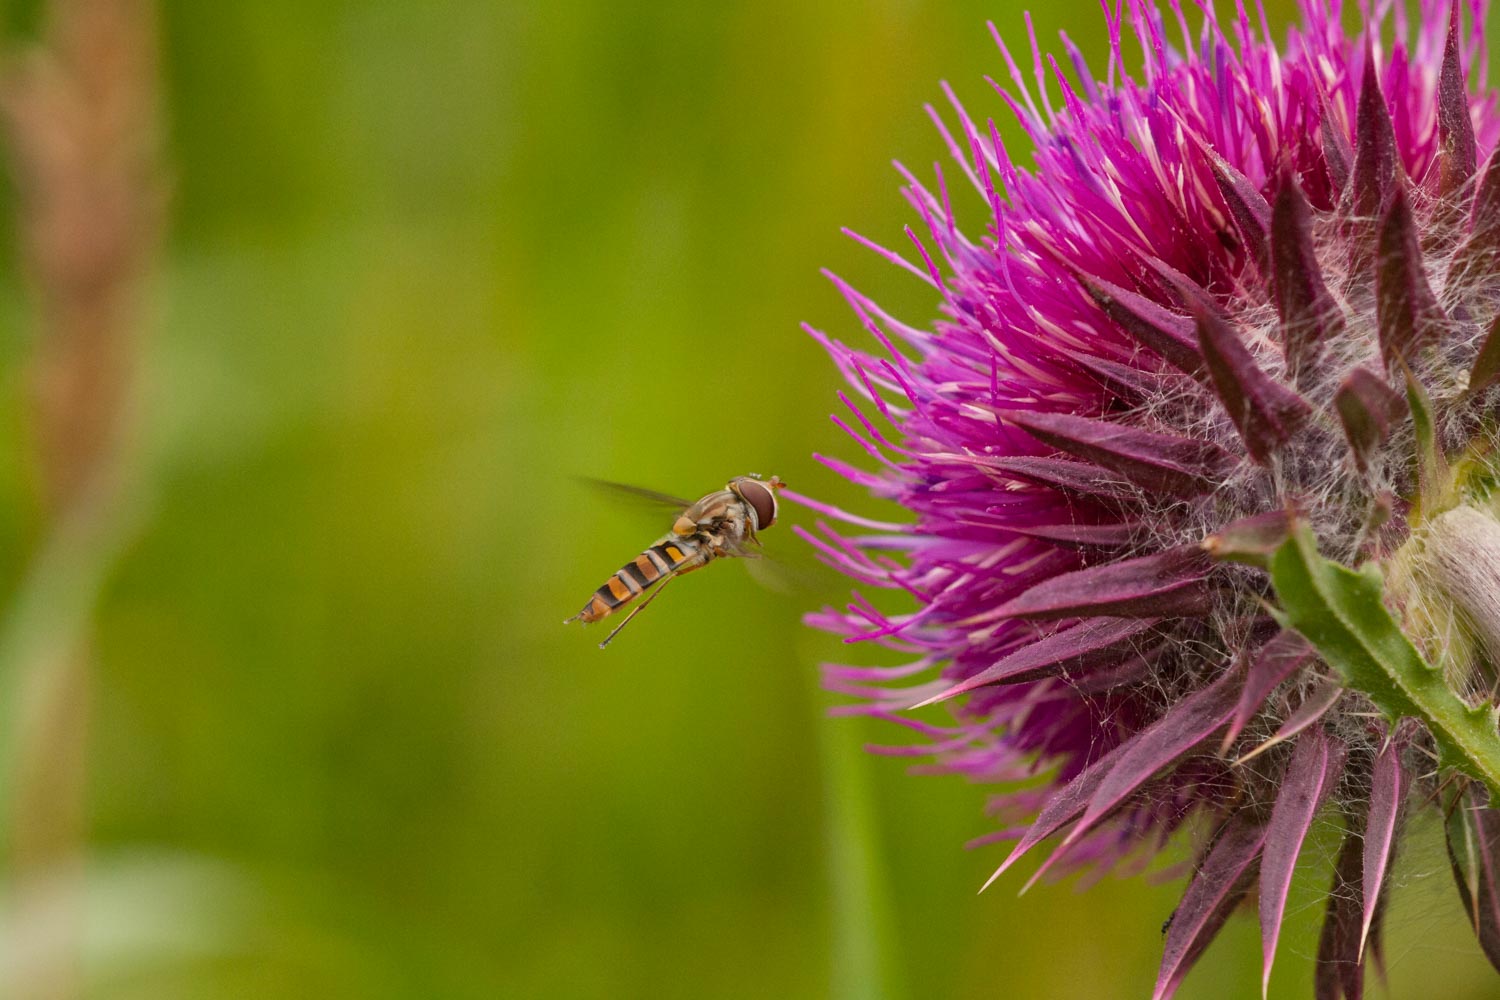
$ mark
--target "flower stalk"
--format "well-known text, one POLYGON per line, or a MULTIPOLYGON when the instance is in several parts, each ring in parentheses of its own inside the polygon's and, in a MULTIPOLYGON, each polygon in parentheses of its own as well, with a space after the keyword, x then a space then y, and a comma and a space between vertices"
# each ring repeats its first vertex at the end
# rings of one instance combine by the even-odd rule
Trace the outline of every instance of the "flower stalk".
POLYGON ((43 539, 0 622, 0 835, 19 900, 43 900, 48 886, 66 888, 52 907, 23 901, 14 919, 20 923, 45 921, 53 928, 48 946, 30 958, 27 980, 10 984, 29 997, 68 1000, 85 992, 81 959, 86 921, 80 905, 87 837, 88 753, 96 668, 91 619, 103 585, 141 520, 136 478, 137 363, 148 310, 148 282, 159 241, 166 202, 157 87, 157 26, 154 0, 49 0, 39 43, 0 53, 0 127, 16 183, 19 239, 35 305, 35 345, 30 367, 39 520, 43 539))
POLYGON ((1384 605, 1382 574, 1373 566, 1357 572, 1320 556, 1312 531, 1304 524, 1298 524, 1270 559, 1270 572, 1279 605, 1277 621, 1303 635, 1350 689, 1363 693, 1382 712, 1393 733, 1402 718, 1419 720, 1436 742, 1440 766, 1455 768, 1484 783, 1493 798, 1500 801, 1500 732, 1493 702, 1469 705, 1451 690, 1442 670, 1429 664, 1384 605))

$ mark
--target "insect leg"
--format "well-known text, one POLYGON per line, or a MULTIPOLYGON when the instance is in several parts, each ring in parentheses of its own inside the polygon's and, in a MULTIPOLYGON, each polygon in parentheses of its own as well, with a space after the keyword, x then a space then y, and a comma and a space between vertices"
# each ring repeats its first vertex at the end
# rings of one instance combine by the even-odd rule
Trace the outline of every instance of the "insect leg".
POLYGON ((617 634, 638 614, 645 609, 678 573, 674 572, 664 576, 659 584, 637 605, 630 611, 619 625, 615 627, 603 641, 599 643, 599 648, 604 649, 617 634))

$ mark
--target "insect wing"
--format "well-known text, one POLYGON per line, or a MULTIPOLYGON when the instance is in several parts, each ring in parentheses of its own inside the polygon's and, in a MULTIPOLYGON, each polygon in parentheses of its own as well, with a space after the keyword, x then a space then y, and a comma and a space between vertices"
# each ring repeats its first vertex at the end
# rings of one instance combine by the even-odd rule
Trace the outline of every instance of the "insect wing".
POLYGON ((763 588, 773 593, 784 596, 806 591, 805 580, 799 578, 793 569, 778 559, 766 557, 759 553, 754 553, 746 562, 746 569, 751 578, 763 588))
POLYGON ((602 493, 613 497, 627 499, 632 502, 678 514, 693 505, 693 501, 646 488, 604 480, 588 478, 582 480, 602 493))

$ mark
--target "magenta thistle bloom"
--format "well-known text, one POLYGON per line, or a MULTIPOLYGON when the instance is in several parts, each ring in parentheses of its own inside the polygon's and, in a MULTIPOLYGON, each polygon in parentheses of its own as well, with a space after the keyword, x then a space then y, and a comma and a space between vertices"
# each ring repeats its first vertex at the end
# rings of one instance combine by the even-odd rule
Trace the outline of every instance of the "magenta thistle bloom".
POLYGON ((1034 56, 1034 90, 1001 43, 1015 90, 1000 92, 1037 149, 1029 171, 950 95, 960 129, 938 125, 962 171, 991 207, 982 238, 962 234, 940 172, 934 190, 908 176, 907 195, 923 221, 915 265, 881 249, 940 293, 943 317, 930 331, 901 324, 851 287, 838 285, 883 352, 867 355, 816 333, 862 401, 850 432, 884 466, 878 474, 827 464, 913 513, 912 525, 883 525, 812 504, 873 534, 807 536, 843 571, 867 585, 908 591, 919 609, 891 617, 864 600, 811 617, 819 627, 909 652, 915 659, 899 668, 828 667, 829 686, 865 700, 853 709, 897 721, 924 736, 936 769, 1011 788, 992 800, 1001 838, 1018 841, 997 875, 1047 841, 1041 875, 1142 863, 1180 827, 1198 836, 1194 870, 1168 930, 1155 997, 1169 997, 1233 908, 1257 902, 1269 977, 1295 861, 1315 821, 1343 831, 1318 952, 1318 997, 1360 997, 1367 956, 1380 950, 1381 922, 1402 827, 1417 809, 1445 810, 1456 883, 1486 954, 1500 968, 1500 814, 1486 806, 1500 786, 1500 736, 1492 703, 1500 674, 1500 270, 1500 120, 1493 94, 1470 89, 1485 73, 1481 7, 1424 0, 1416 23, 1383 3, 1356 38, 1344 33, 1339 5, 1303 0, 1303 23, 1280 48, 1245 13, 1193 27, 1175 2, 1169 17, 1146 1, 1111 10, 1108 72, 1096 77, 1064 36, 1072 68, 1034 56), (1146 55, 1138 79, 1126 74, 1120 39, 1126 18, 1146 55), (904 710, 945 700, 954 724, 929 725, 904 710), (1395 43, 1378 39, 1393 11, 1395 43))

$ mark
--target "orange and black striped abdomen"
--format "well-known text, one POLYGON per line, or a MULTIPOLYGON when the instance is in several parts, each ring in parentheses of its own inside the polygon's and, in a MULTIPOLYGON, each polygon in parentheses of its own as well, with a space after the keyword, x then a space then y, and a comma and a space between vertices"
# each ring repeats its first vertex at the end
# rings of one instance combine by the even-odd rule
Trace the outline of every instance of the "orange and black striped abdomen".
POLYGON ((674 572, 684 572, 702 565, 707 561, 698 554, 704 550, 681 541, 666 540, 651 546, 615 573, 598 589, 575 618, 587 623, 599 620, 627 604, 668 574, 674 572))

